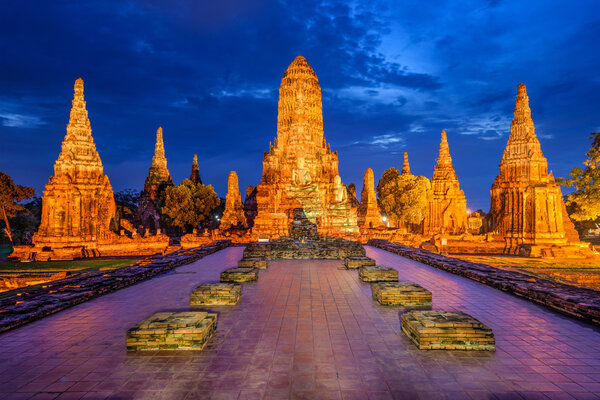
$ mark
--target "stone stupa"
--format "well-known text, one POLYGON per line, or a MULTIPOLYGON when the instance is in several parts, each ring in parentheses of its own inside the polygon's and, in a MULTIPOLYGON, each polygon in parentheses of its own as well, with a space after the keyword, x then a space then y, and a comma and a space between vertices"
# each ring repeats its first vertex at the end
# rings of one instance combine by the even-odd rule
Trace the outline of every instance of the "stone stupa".
POLYGON ((92 131, 84 97, 84 82, 80 77, 74 84, 74 96, 66 135, 63 141, 61 152, 54 166, 54 176, 50 177, 42 196, 42 213, 40 227, 33 237, 34 246, 53 250, 53 259, 68 259, 82 256, 81 247, 92 249, 95 247, 94 243, 110 234, 111 223, 114 219, 116 210, 112 186, 103 170, 103 166, 92 136, 92 131))
POLYGON ((579 244, 579 238, 567 214, 560 187, 555 181, 552 172, 548 172, 548 163, 541 150, 540 143, 536 135, 525 84, 518 84, 514 113, 509 136, 500 164, 500 173, 495 179, 490 191, 491 207, 487 219, 488 229, 505 242, 505 253, 520 253, 532 255, 541 255, 542 248, 556 246, 563 247, 568 243, 579 244))
POLYGON ((275 238, 288 236, 293 218, 294 210, 302 209, 308 220, 316 224, 320 236, 357 237, 359 232, 357 222, 356 209, 351 207, 346 188, 339 177, 337 152, 332 152, 324 137, 320 86, 316 74, 303 56, 297 56, 283 74, 279 94, 277 136, 264 155, 262 181, 256 188, 257 215, 254 221, 253 234, 259 237, 275 238))
MULTIPOLYGON (((446 132, 442 130, 439 154, 431 181, 431 192, 428 201, 428 214, 424 222, 424 233, 428 235, 440 233, 453 234, 458 234, 462 233, 466 230, 467 216, 467 210, 466 201, 464 193, 460 188, 459 182, 453 166, 448 144, 446 132)), ((406 165, 408 161, 406 157, 406 165)))

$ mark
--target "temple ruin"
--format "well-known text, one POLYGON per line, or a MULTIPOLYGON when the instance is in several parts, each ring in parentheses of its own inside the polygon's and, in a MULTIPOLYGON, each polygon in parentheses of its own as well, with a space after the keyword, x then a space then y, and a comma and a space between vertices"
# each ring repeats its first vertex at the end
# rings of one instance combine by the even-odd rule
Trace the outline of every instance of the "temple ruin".
POLYGON ((357 211, 358 219, 358 224, 360 228, 377 228, 382 226, 382 221, 377 202, 374 180, 374 174, 372 168, 367 168, 364 175, 363 188, 361 194, 361 201, 357 211))
POLYGON ((260 237, 278 238, 289 235, 294 209, 303 209, 306 216, 312 223, 316 223, 320 236, 355 236, 359 234, 356 211, 351 207, 346 188, 342 183, 338 171, 338 163, 337 152, 332 152, 324 137, 322 112, 321 91, 317 76, 304 57, 298 55, 283 74, 279 94, 277 136, 264 155, 261 183, 256 187, 257 215, 254 221, 253 234, 260 237))
POLYGON ((153 231, 160 229, 160 212, 159 201, 166 187, 173 184, 167 165, 167 161, 164 147, 162 127, 158 127, 156 135, 155 149, 151 166, 144 184, 144 189, 141 194, 138 203, 138 208, 137 219, 144 228, 153 231))
MULTIPOLYGON (((431 193, 428 200, 428 213, 424 223, 424 233, 428 235, 440 233, 453 234, 463 233, 466 229, 467 212, 466 201, 464 193, 460 188, 456 173, 453 166, 448 144, 446 131, 442 131, 439 155, 433 174, 431 181, 431 193)), ((407 156, 405 158, 406 167, 409 171, 407 156)), ((405 169, 403 165, 403 174, 405 169)))
POLYGON ((579 244, 579 238, 567 214, 560 187, 555 181, 552 172, 548 172, 548 163, 542 152, 532 119, 527 92, 525 84, 518 84, 514 113, 509 136, 500 164, 500 173, 495 179, 490 191, 491 205, 487 221, 489 231, 505 242, 505 252, 515 254, 538 255, 564 251, 568 243, 579 244), (555 248, 562 247, 562 251, 555 248))
POLYGON ((220 229, 224 230, 238 227, 243 228, 247 228, 248 226, 244 212, 243 206, 241 200, 241 195, 239 189, 238 177, 236 171, 230 171, 228 178, 228 190, 226 195, 225 208, 220 223, 220 229))

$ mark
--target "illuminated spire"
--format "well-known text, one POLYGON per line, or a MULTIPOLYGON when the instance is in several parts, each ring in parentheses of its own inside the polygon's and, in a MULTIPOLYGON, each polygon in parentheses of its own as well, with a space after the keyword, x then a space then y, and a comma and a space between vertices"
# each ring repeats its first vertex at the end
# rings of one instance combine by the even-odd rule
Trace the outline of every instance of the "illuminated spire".
POLYGON ((403 163, 402 170, 401 174, 405 174, 409 175, 411 174, 410 167, 409 163, 408 156, 407 152, 404 152, 404 158, 403 163))
POLYGON ((202 184, 201 178, 200 178, 198 162, 197 158, 197 154, 194 154, 193 159, 192 169, 190 179, 194 184, 202 184))

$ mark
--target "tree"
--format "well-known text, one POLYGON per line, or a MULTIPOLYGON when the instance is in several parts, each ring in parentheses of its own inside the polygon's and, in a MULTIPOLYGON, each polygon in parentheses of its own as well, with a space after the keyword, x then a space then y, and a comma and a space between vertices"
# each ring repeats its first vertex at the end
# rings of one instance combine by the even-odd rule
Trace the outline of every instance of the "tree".
POLYGON ((422 176, 416 176, 409 174, 401 174, 393 167, 386 170, 383 174, 376 188, 379 200, 379 206, 382 212, 395 224, 399 225, 420 224, 427 215, 427 198, 430 187, 430 183, 428 179, 422 176))
POLYGON ((0 217, 2 217, 5 224, 4 231, 12 244, 13 238, 10 226, 9 219, 17 215, 17 212, 25 209, 25 207, 18 202, 20 202, 34 196, 35 193, 34 188, 15 184, 7 174, 0 172, 0 217))
POLYGON ((600 132, 591 133, 592 146, 586 154, 587 158, 583 163, 586 168, 573 168, 569 174, 569 178, 558 178, 557 180, 562 186, 566 187, 573 188, 573 192, 566 196, 567 200, 566 204, 571 218, 576 221, 593 221, 596 223, 600 222, 600 132))
POLYGON ((210 213, 220 204, 220 200, 217 196, 212 186, 207 186, 200 184, 195 184, 188 179, 184 179, 178 186, 170 186, 166 188, 163 203, 161 209, 163 216, 168 224, 180 228, 185 231, 200 227, 208 221, 210 213))

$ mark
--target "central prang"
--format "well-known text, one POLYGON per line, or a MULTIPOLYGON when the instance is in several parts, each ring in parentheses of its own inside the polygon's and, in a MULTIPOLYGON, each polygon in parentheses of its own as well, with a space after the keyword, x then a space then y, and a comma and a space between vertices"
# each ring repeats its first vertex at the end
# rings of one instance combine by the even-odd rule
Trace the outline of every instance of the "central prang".
POLYGON ((304 57, 298 56, 290 65, 283 75, 279 93, 277 137, 264 156, 261 182, 256 189, 257 215, 254 221, 253 235, 272 239, 289 236, 297 227, 294 223, 294 210, 301 209, 309 222, 315 225, 319 235, 349 238, 358 238, 357 211, 348 200, 347 191, 339 176, 337 152, 332 152, 324 137, 320 86, 316 75, 304 57))

